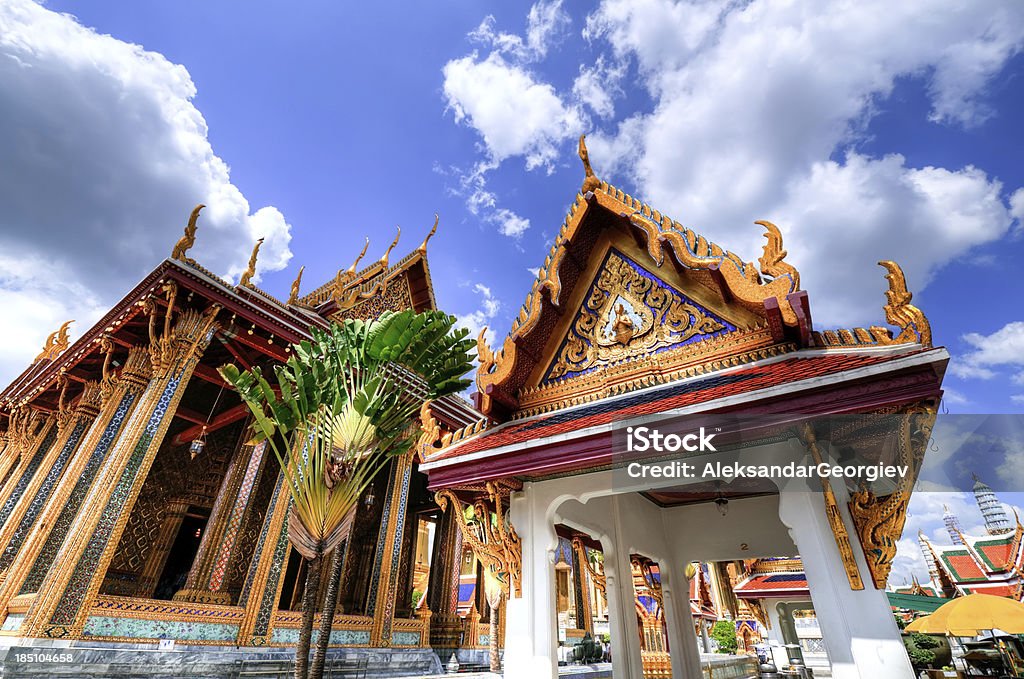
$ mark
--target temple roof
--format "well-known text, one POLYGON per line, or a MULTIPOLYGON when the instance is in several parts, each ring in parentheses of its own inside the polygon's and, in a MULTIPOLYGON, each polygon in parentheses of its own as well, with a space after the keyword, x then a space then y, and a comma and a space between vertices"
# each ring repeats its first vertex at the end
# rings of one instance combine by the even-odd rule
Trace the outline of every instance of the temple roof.
POLYGON ((777 597, 794 597, 804 595, 809 597, 809 588, 806 576, 802 571, 794 572, 754 575, 745 579, 736 585, 733 590, 737 597, 743 599, 755 599, 777 597))
POLYGON ((965 545, 936 545, 925 536, 921 536, 940 570, 940 577, 951 583, 960 594, 979 592, 991 593, 1006 590, 1005 596, 1020 596, 1021 573, 1024 565, 1024 528, 1018 521, 1014 532, 997 535, 974 536, 961 534, 965 545))

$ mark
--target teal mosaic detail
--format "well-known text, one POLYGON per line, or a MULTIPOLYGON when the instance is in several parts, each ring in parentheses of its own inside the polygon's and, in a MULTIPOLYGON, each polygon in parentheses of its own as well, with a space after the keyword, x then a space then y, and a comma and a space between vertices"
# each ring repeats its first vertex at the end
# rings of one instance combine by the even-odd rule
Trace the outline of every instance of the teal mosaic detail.
POLYGON ((119 516, 123 512, 132 488, 145 458, 149 447, 165 417, 170 416, 169 408, 173 397, 182 381, 182 372, 168 380, 157 404, 149 416, 145 429, 135 445, 123 471, 114 488, 85 549, 77 563, 67 586, 51 619, 52 625, 69 625, 73 623, 84 600, 90 582, 99 564, 100 559, 110 540, 119 516))
POLYGON ((82 635, 100 637, 118 637, 142 639, 173 639, 181 641, 210 641, 235 642, 240 627, 236 624, 138 619, 134 618, 121 618, 97 616, 89 616, 82 635))
MULTIPOLYGON (((329 646, 365 646, 370 644, 370 631, 352 630, 332 630, 329 646)), ((298 643, 299 630, 292 628, 275 628, 269 641, 274 644, 280 644, 293 645, 298 643)), ((313 628, 311 643, 315 645, 318 638, 318 629, 313 628)))
POLYGON ((393 645, 404 646, 418 646, 420 643, 421 634, 416 632, 393 632, 391 637, 393 645))
POLYGON ((85 498, 87 493, 113 442, 119 433, 136 398, 135 394, 127 393, 122 399, 113 417, 106 427, 95 449, 90 456, 65 505, 56 519, 43 547, 33 564, 19 593, 25 594, 38 592, 46 573, 52 564, 85 498))
POLYGON ((87 422, 79 417, 69 437, 32 500, 17 528, 0 558, 0 571, 6 571, 10 566, 42 509, 60 478, 69 459, 76 449, 87 426, 87 422))

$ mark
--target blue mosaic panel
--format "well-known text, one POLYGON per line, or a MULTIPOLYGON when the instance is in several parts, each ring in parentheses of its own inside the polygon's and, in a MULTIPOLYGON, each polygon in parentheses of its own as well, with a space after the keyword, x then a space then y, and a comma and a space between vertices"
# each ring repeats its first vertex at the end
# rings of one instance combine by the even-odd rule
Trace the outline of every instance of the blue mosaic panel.
POLYGON ((172 639, 180 641, 206 641, 235 642, 239 628, 238 624, 161 620, 151 620, 134 618, 95 616, 90 616, 86 621, 83 636, 134 638, 132 639, 172 639))
POLYGON ((251 562, 238 602, 239 606, 245 607, 251 592, 259 561, 267 541, 269 528, 283 487, 284 475, 279 475, 267 509, 251 562))
POLYGON ((86 421, 79 417, 69 437, 32 500, 2 555, 0 555, 0 571, 8 569, 36 520, 45 503, 58 482, 71 455, 76 450, 87 425, 86 421))
POLYGON ((418 646, 420 643, 420 633, 414 632, 393 632, 391 638, 393 645, 404 646, 418 646))
POLYGON ((110 540, 118 519, 124 509, 149 447, 165 417, 170 415, 169 410, 172 399, 181 381, 183 374, 179 373, 169 379, 154 409, 150 414, 144 431, 135 445, 123 471, 113 490, 85 549, 78 561, 66 588, 51 620, 53 625, 69 625, 73 623, 83 602, 92 578, 99 565, 100 559, 110 540))
POLYGON ((6 523, 16 505, 22 496, 27 486, 38 469, 42 461, 54 443, 57 435, 57 426, 51 426, 33 457, 25 468, 21 476, 0 511, 0 525, 6 523))
MULTIPOLYGON (((370 631, 358 630, 332 630, 329 645, 334 646, 365 646, 370 644, 370 631)), ((269 639, 271 644, 280 644, 293 645, 298 644, 299 630, 292 628, 276 628, 269 639)), ((315 627, 312 631, 311 644, 315 645, 320 631, 315 627)))
POLYGON ((127 392, 122 399, 114 415, 104 430, 98 443, 88 460, 66 503, 54 523, 43 547, 35 560, 21 589, 19 594, 34 593, 38 591, 83 502, 94 479, 114 441, 119 433, 136 398, 135 394, 127 392))

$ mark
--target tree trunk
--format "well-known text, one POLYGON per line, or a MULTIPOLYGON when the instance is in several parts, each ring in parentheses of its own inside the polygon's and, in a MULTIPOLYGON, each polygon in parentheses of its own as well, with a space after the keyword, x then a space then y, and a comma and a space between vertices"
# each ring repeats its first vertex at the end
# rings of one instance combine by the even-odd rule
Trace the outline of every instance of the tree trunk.
POLYGON ((323 558, 322 553, 322 541, 317 544, 315 559, 309 561, 302 604, 303 614, 295 662, 295 679, 307 679, 312 628, 317 604, 317 594, 319 590, 323 558))
POLYGON ((309 679, 322 679, 324 671, 326 655, 334 616, 337 606, 339 595, 339 583, 347 552, 347 540, 341 543, 333 552, 327 588, 325 596, 320 625, 318 639, 309 674, 309 679))

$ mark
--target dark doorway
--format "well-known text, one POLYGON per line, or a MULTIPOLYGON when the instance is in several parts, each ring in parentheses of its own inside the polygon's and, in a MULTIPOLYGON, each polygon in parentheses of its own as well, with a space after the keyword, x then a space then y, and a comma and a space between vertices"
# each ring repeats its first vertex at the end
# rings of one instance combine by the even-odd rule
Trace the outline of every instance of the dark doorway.
POLYGON ((183 519, 177 535, 169 553, 164 569, 156 588, 154 595, 154 599, 171 600, 176 592, 183 588, 199 547, 207 522, 207 518, 189 513, 183 519))

